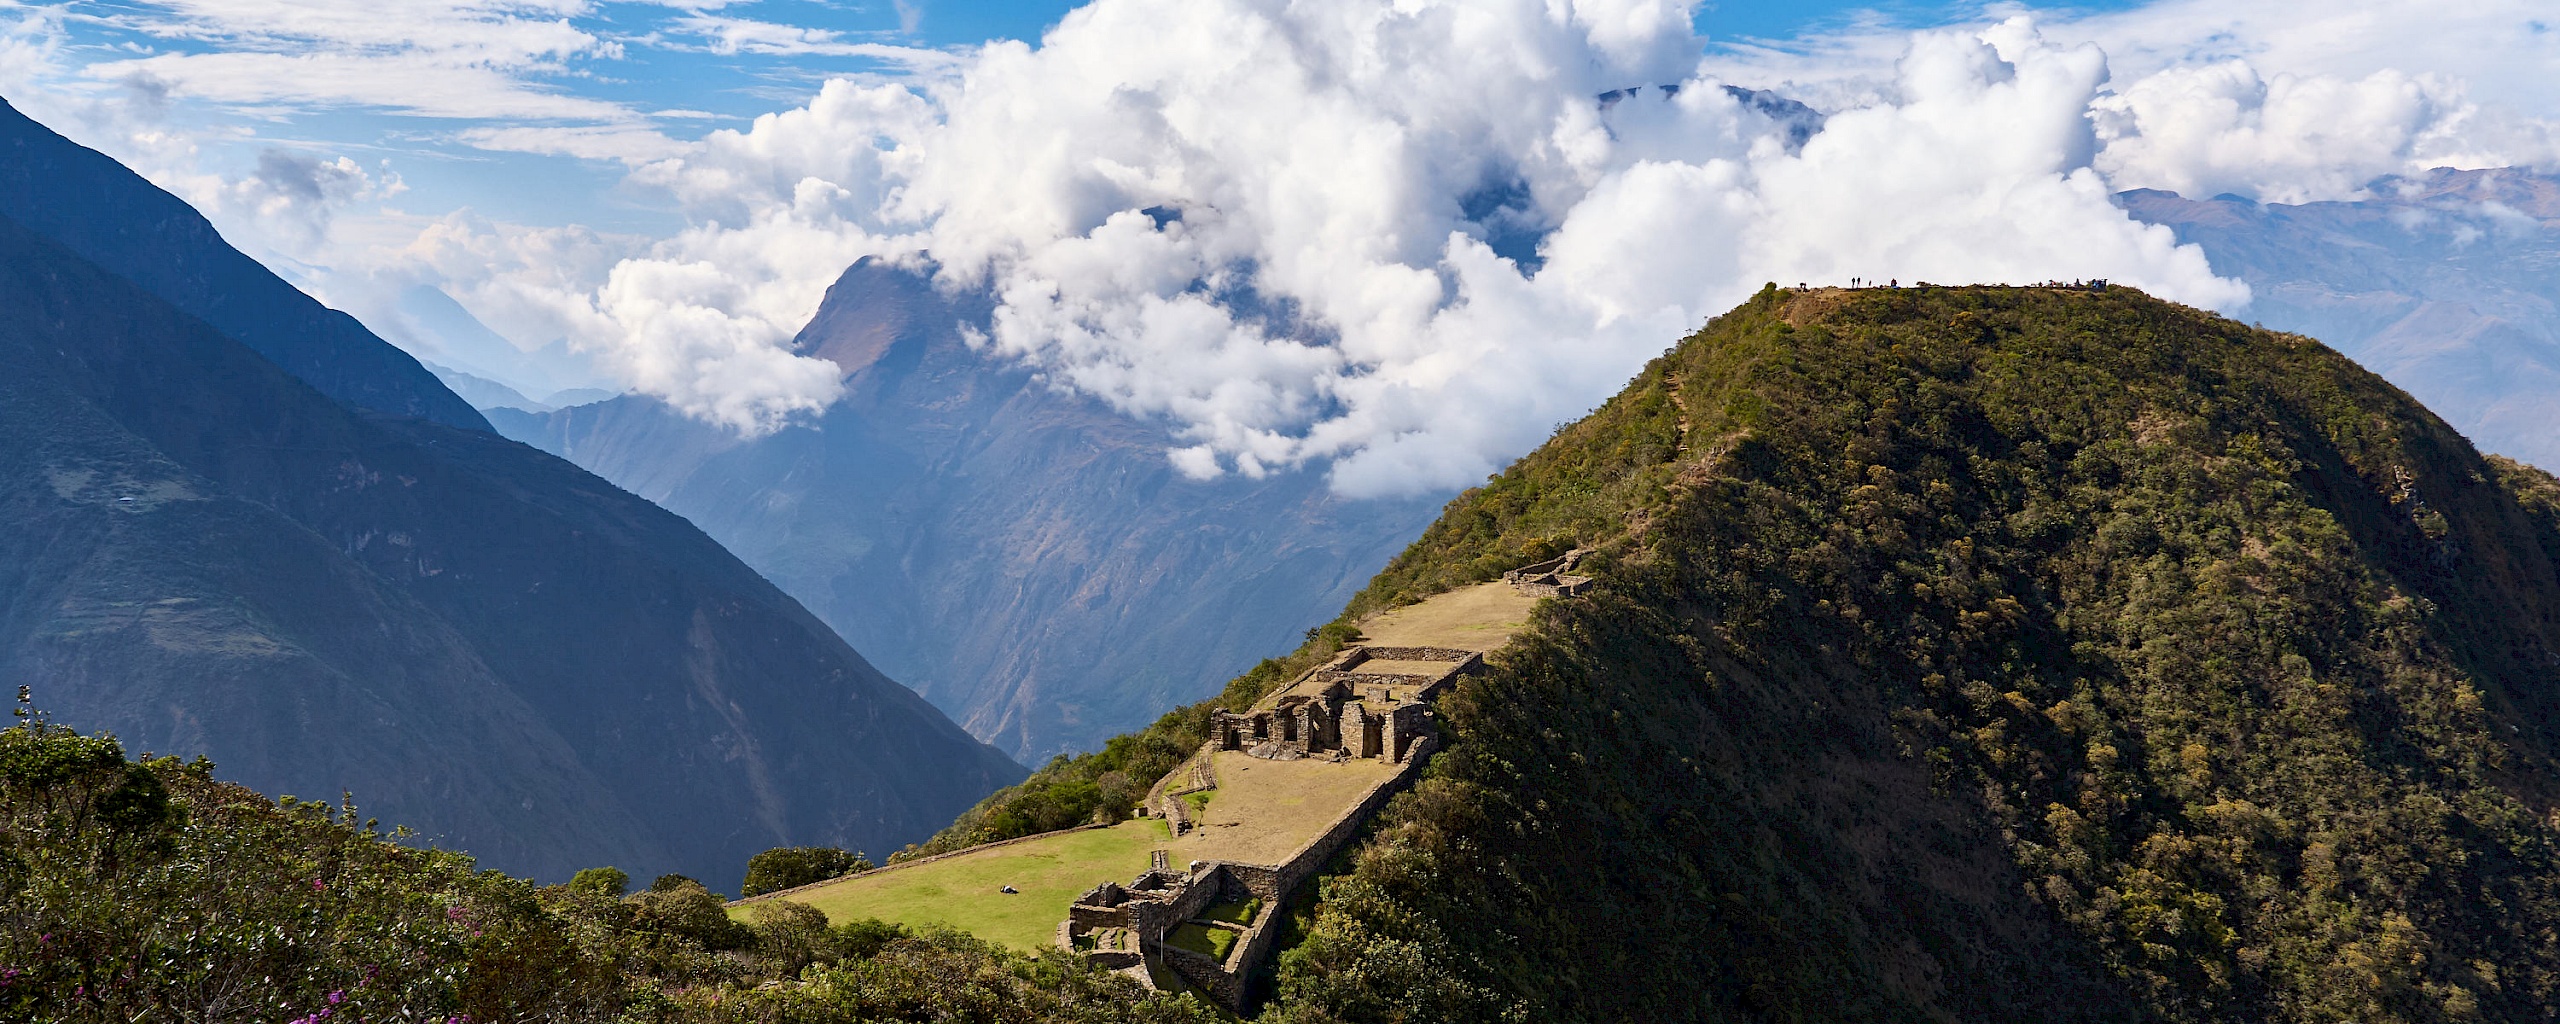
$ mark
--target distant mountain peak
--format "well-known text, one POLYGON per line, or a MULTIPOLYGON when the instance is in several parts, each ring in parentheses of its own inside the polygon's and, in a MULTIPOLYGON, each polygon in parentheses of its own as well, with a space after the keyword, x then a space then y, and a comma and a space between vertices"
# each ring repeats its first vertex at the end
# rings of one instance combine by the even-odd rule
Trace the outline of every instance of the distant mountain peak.
POLYGON ((794 352, 834 362, 846 380, 858 378, 902 347, 914 349, 955 334, 960 315, 949 299, 937 292, 928 273, 876 256, 866 256, 847 268, 829 288, 816 315, 794 340, 794 352))

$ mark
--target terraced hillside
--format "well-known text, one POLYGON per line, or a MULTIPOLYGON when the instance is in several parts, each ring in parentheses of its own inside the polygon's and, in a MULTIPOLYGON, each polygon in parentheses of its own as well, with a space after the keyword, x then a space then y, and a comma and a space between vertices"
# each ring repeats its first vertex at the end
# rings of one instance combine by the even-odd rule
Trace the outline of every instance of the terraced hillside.
MULTIPOLYGON (((1205 988, 1228 1005, 1242 1005, 1281 931, 1282 913, 1305 880, 1392 794, 1411 782, 1431 750, 1427 735, 1414 742, 1361 742, 1356 730, 1321 739, 1318 722, 1361 717, 1365 698, 1391 700, 1400 687, 1407 712, 1523 627, 1538 598, 1508 584, 1492 583, 1453 591, 1362 620, 1350 649, 1223 717, 1232 725, 1152 783, 1135 821, 1090 825, 906 859, 882 869, 731 903, 733 916, 750 917, 758 905, 782 899, 815 907, 838 925, 876 919, 910 927, 954 927, 1027 953, 1054 945, 1084 950, 1151 988, 1205 988), (1205 887, 1220 893, 1190 901, 1154 930, 1102 922, 1120 912, 1083 903, 1131 878, 1134 888, 1205 887), (1306 734, 1272 726, 1298 708, 1306 734)), ((1119 800, 1098 810, 1106 821, 1130 809, 1119 800)))

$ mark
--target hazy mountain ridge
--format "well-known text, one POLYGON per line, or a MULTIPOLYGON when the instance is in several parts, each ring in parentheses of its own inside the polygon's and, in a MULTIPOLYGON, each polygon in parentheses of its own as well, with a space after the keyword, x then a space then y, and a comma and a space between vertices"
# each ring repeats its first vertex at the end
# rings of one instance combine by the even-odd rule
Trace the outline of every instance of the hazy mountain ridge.
POLYGON ((487 431, 488 423, 409 355, 381 342, 352 317, 324 306, 227 244, 200 213, 108 157, 62 138, 0 100, 0 212, 104 268, 131 280, 183 312, 201 318, 334 399, 385 412, 422 417, 457 427, 487 431))
POLYGON ((847 395, 815 422, 745 441, 637 395, 540 415, 491 414, 500 431, 570 459, 693 520, 835 627, 852 644, 996 745, 1030 761, 1096 741, 1212 691, 1236 666, 1293 647, 1303 629, 1321 621, 1432 514, 1432 503, 1336 500, 1314 471, 1194 482, 1171 469, 1162 432, 968 348, 956 327, 983 311, 884 261, 867 260, 843 274, 795 346, 843 368, 847 395))
MULTIPOLYGON (((134 749, 215 757, 225 775, 271 792, 328 797, 350 788, 369 811, 480 855, 492 866, 554 878, 599 863, 733 879, 749 855, 775 845, 816 842, 883 850, 920 837, 1020 770, 877 671, 817 620, 686 522, 554 458, 481 430, 359 410, 311 388, 239 342, 13 220, 3 222, 0 273, 0 475, 0 678, 33 686, 65 721, 118 732, 134 749)), ((364 334, 334 335, 308 351, 375 350, 413 361, 364 334)), ((178 250, 167 273, 246 257, 178 250)), ((155 190, 107 208, 153 211, 170 198, 155 190)), ((169 245, 219 244, 218 239, 181 235, 169 245)))
POLYGON ((2199 201, 2149 189, 2125 193, 2120 200, 2133 217, 2173 228, 2182 242, 2202 246, 2217 273, 2238 277, 2252 285, 2253 299, 2241 318, 2319 338, 2412 394, 2484 448, 2544 466, 2560 466, 2560 177, 2505 167, 2488 170, 2437 169, 2425 175, 2376 181, 2363 200, 2288 205, 2256 203, 2233 195, 2199 201))

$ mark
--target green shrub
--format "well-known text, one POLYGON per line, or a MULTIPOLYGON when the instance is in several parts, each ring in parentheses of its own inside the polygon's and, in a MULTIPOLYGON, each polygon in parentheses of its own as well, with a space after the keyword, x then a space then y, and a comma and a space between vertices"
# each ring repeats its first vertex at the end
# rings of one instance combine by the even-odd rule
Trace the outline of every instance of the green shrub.
POLYGON ((1216 1019, 1197 1000, 1164 998, 1060 953, 1028 959, 959 935, 917 936, 874 920, 830 927, 814 909, 778 901, 758 910, 751 926, 731 922, 718 896, 682 876, 663 876, 646 891, 619 899, 620 872, 598 868, 571 885, 545 887, 472 867, 467 857, 401 846, 359 819, 351 802, 272 801, 215 779, 209 762, 129 761, 112 737, 79 735, 34 716, 0 735, 0 1020, 55 1024, 209 1021, 436 1021, 690 1024, 1059 1019, 1086 1022, 1190 1022, 1216 1019))
POLYGON ((741 888, 741 898, 779 891, 872 869, 872 863, 855 853, 832 847, 782 847, 765 851, 751 858, 741 888))
POLYGON ((630 877, 620 869, 608 866, 579 870, 568 884, 571 889, 581 893, 594 894, 618 899, 627 894, 630 877))

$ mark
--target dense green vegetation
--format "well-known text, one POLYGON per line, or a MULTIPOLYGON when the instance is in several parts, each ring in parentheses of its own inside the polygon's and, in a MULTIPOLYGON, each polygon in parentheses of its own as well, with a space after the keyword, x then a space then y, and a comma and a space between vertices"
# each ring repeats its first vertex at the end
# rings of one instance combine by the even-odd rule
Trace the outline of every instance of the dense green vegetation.
POLYGON ((1270 1016, 1302 1021, 1564 1019, 2540 1020, 2560 1009, 2560 897, 2551 809, 2560 799, 2551 668, 2560 656, 2560 483, 2534 469, 2483 457, 2403 394, 2308 339, 2249 329, 2128 290, 1918 289, 1762 294, 1650 365, 1623 394, 1451 508, 1308 645, 1095 755, 1060 759, 981 805, 931 844, 944 849, 1109 810, 1081 787, 1142 786, 1201 742, 1208 707, 1240 705, 1339 647, 1356 619, 1582 544, 1608 586, 1590 599, 1549 604, 1524 637, 1442 706, 1448 748, 1297 921, 1270 1016))
POLYGON ((1198 1022, 1216 1018, 1196 1000, 1158 997, 1061 951, 1025 958, 957 932, 917 932, 871 920, 831 926, 818 910, 783 900, 761 904, 742 925, 701 884, 673 875, 627 897, 620 871, 585 872, 572 885, 541 887, 497 873, 476 871, 465 856, 397 845, 348 805, 267 798, 212 778, 211 764, 128 758, 112 738, 79 734, 34 718, 0 733, 0 1019, 32 1022, 359 1021, 821 1024, 880 1021, 1198 1022))
POLYGON ((1285 956, 1275 1017, 1296 1020, 1688 1019, 2547 1020, 2560 1013, 2560 863, 2555 863, 2552 667, 2560 662, 2560 485, 2531 468, 2488 461, 2398 391, 2307 339, 2258 331, 2129 292, 1927 288, 1760 295, 1652 364, 1617 400, 1453 506, 1353 607, 1409 600, 1575 541, 1604 551, 1596 596, 1546 605, 1525 635, 1442 705, 1449 746, 1304 917, 1308 937, 1285 956))
POLYGON ((741 885, 741 897, 753 896, 797 887, 871 869, 874 865, 859 854, 833 847, 777 847, 750 858, 746 875, 741 885))

